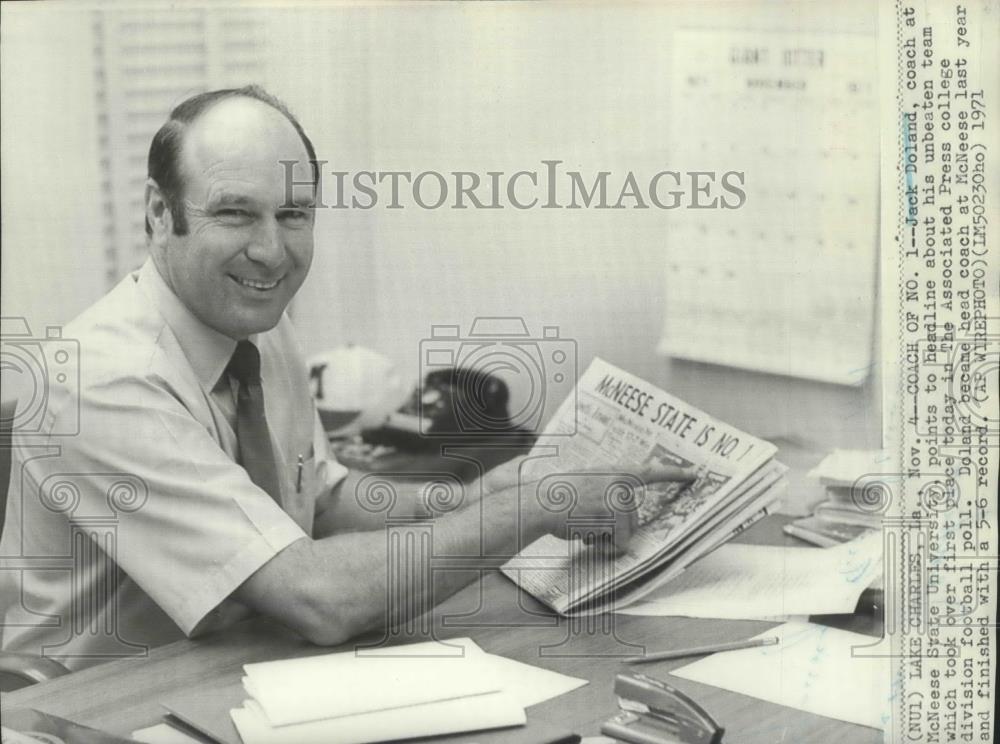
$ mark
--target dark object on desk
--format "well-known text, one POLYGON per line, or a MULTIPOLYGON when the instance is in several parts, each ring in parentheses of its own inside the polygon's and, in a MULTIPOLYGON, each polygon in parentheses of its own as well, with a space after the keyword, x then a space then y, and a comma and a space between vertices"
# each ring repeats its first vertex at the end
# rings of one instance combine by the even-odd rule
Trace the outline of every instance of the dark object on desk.
POLYGON ((632 744, 720 744, 724 731, 704 709, 683 693, 658 679, 641 674, 634 673, 616 675, 614 691, 619 698, 622 711, 611 719, 602 724, 601 733, 632 744))
POLYGON ((453 367, 445 369, 438 369, 428 373, 422 386, 414 390, 409 400, 379 428, 362 432, 367 443, 392 446, 411 451, 421 451, 440 447, 442 439, 459 439, 467 443, 470 439, 516 436, 530 434, 512 421, 508 410, 509 390, 506 383, 497 376, 474 369, 453 367))
POLYGON ((15 708, 3 710, 3 727, 42 741, 62 741, 74 744, 135 744, 134 740, 120 737, 72 722, 63 718, 28 708, 15 708))
POLYGON ((860 596, 854 612, 849 614, 817 615, 810 616, 810 622, 878 638, 884 634, 885 610, 884 588, 868 588, 860 596))
POLYGON ((474 369, 454 367, 428 372, 422 391, 416 391, 408 404, 411 413, 431 422, 426 433, 433 434, 467 433, 508 431, 513 428, 508 410, 510 396, 507 384, 497 376, 474 369))
POLYGON ((856 607, 855 612, 872 616, 878 618, 884 618, 884 588, 869 587, 860 596, 856 607))

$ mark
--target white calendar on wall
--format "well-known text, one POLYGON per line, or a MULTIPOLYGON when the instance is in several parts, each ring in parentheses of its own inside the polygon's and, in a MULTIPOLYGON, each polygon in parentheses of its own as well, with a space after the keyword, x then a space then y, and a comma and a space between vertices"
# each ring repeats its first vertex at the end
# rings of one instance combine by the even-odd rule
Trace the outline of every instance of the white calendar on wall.
POLYGON ((861 384, 871 367, 877 284, 878 174, 879 170, 876 50, 874 37, 845 34, 796 34, 686 29, 674 35, 670 128, 671 161, 687 170, 743 171, 746 203, 738 209, 677 209, 670 214, 666 262, 665 322, 660 351, 671 356, 842 384, 861 384))

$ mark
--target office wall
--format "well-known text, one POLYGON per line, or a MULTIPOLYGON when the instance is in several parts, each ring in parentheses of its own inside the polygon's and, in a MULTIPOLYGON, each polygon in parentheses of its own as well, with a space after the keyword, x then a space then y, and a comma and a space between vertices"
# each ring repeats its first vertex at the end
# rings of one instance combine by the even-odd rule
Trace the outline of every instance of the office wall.
POLYGON ((105 286, 101 215, 97 122, 91 28, 86 14, 37 12, 27 4, 15 4, 23 7, 4 7, 4 21, 0 26, 0 63, 4 71, 0 105, 2 133, 0 175, 3 200, 2 239, 2 268, 0 274, 2 313, 26 318, 36 336, 45 337, 45 325, 62 325, 103 294, 105 286))
MULTIPOLYGON (((705 17, 727 18, 731 27, 770 30, 814 29, 874 34, 875 9, 864 4, 754 3, 703 4, 681 3, 620 8, 594 4, 570 15, 552 6, 473 5, 393 8, 391 12, 350 9, 321 14, 284 15, 270 26, 275 49, 302 50, 271 61, 272 83, 304 118, 330 170, 491 171, 542 170, 542 159, 562 159, 562 167, 591 173, 668 166, 678 153, 667 138, 672 28, 703 25, 705 17)), ((577 343, 581 366, 597 354, 763 436, 790 436, 828 446, 866 446, 877 442, 880 430, 876 384, 850 388, 666 359, 655 354, 663 317, 663 267, 671 252, 698 249, 672 240, 663 211, 655 210, 421 210, 411 202, 405 209, 326 210, 319 217, 316 266, 296 306, 296 317, 311 351, 350 341, 370 345, 391 356, 416 381, 420 346, 434 324, 460 324, 465 333, 476 316, 522 316, 535 334, 549 324, 577 343)))
MULTIPOLYGON (((589 173, 670 166, 678 151, 667 138, 672 29, 724 17, 733 28, 874 33, 875 9, 866 3, 711 2, 618 6, 594 3, 567 10, 542 4, 413 4, 372 8, 343 6, 245 10, 260 19, 263 78, 299 114, 331 170, 540 171, 543 158, 563 160, 562 168, 589 173)), ((352 340, 384 351, 416 382, 420 345, 435 324, 458 324, 466 332, 476 316, 521 316, 535 335, 545 326, 558 326, 561 337, 576 342, 581 367, 597 354, 763 436, 795 435, 827 445, 871 444, 879 435, 875 385, 847 388, 666 359, 655 354, 663 316, 663 266, 673 252, 698 249, 674 240, 660 210, 427 210, 423 209, 322 210, 318 218, 314 269, 293 310, 309 352, 352 340)), ((5 73, 3 92, 3 313, 27 316, 33 329, 66 321, 107 290, 98 119, 108 105, 96 97, 92 13, 48 10, 19 10, 17 25, 5 6, 2 50, 5 73)))
POLYGON ((3 4, 2 49, 4 67, 3 96, 3 312, 26 317, 32 326, 67 322, 146 259, 143 205, 148 143, 175 104, 196 92, 259 80, 263 75, 257 14, 230 8, 207 9, 190 3, 178 8, 137 8, 119 4, 11 3, 3 4))

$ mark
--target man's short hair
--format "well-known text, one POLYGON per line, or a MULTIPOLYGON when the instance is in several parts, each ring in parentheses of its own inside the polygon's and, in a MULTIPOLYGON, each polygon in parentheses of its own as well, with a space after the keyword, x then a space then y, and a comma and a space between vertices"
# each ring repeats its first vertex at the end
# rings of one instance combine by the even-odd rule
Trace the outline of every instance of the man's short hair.
MULTIPOLYGON (((148 155, 148 177, 156 182, 172 216, 174 235, 186 235, 188 228, 183 202, 184 181, 180 169, 180 158, 184 133, 189 125, 215 104, 228 98, 243 97, 259 101, 278 111, 292 124, 305 146, 312 169, 314 190, 319 181, 319 170, 313 145, 300 124, 284 103, 258 85, 248 85, 240 88, 224 89, 205 92, 186 99, 171 111, 168 121, 162 125, 153 138, 148 155)), ((152 229, 147 217, 144 224, 147 236, 152 235, 152 229)))

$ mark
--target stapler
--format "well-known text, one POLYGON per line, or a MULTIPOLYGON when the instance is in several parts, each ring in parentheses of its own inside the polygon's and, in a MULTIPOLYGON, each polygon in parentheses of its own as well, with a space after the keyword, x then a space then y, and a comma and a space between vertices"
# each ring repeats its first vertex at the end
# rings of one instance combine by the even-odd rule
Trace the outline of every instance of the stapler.
POLYGON ((682 692, 657 679, 638 673, 616 675, 614 690, 619 699, 620 713, 601 725, 601 733, 619 740, 636 744, 720 744, 725 730, 700 706, 682 692))

